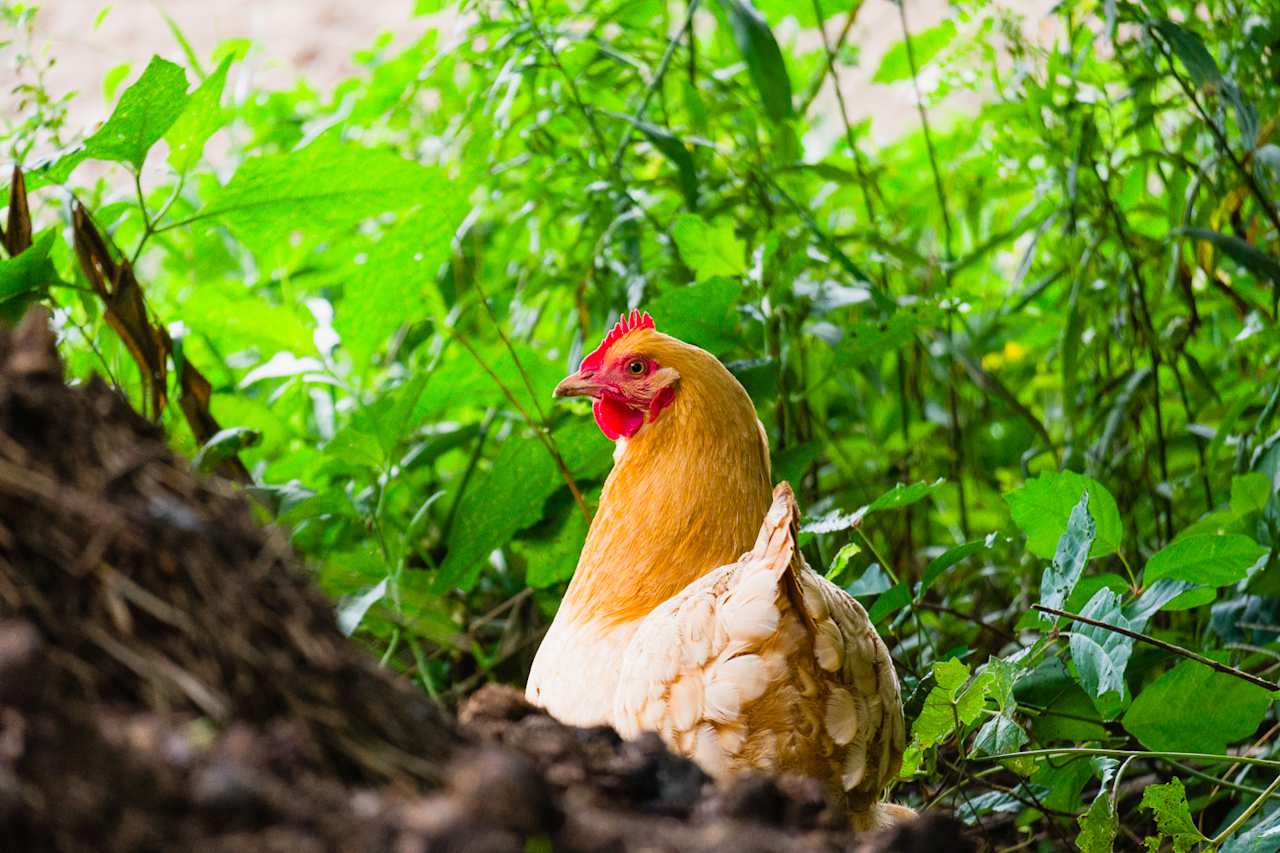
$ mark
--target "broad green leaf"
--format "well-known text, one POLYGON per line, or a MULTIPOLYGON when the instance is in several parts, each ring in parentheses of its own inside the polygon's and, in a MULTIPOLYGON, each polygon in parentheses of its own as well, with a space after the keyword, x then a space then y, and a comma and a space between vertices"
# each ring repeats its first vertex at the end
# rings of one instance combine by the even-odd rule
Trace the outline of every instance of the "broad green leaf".
MULTIPOLYGON (((469 590, 483 569, 489 554, 509 541, 519 531, 538 521, 547 498, 565 483, 545 446, 533 438, 517 434, 508 438, 502 445, 488 472, 473 479, 461 499, 449 540, 449 549, 436 582, 437 590, 456 586, 469 590)), ((580 447, 578 436, 593 428, 585 420, 571 422, 553 433, 562 452, 576 477, 599 466, 591 455, 581 456, 570 449, 580 447)))
POLYGON ((791 83, 780 49, 766 21, 750 0, 718 0, 719 5, 727 15, 734 38, 767 114, 776 122, 792 117, 791 83))
POLYGON ((679 215, 672 228, 672 234, 684 260, 694 272, 697 281, 702 282, 718 276, 734 277, 743 275, 747 272, 745 243, 735 236, 732 221, 725 219, 710 223, 695 214, 686 214, 679 215))
POLYGON ((59 280, 49 256, 57 231, 51 228, 36 237, 31 246, 14 257, 0 260, 0 306, 8 309, 12 300, 19 309, 30 299, 42 292, 45 287, 59 280))
POLYGON ((1080 832, 1076 839, 1076 845, 1082 853, 1112 853, 1118 828, 1116 816, 1111 806, 1110 795, 1104 786, 1086 813, 1077 818, 1077 822, 1080 827, 1080 832))
POLYGON ((921 481, 909 485, 901 483, 896 484, 893 488, 874 499, 866 508, 867 513, 880 510, 900 508, 915 503, 933 493, 946 482, 942 477, 931 482, 921 481))
POLYGON ((986 721, 974 737, 972 747, 979 754, 998 754, 1018 751, 1029 739, 1029 734, 1007 713, 998 713, 986 721))
MULTIPOLYGON (((911 48, 918 70, 926 65, 955 38, 957 30, 954 22, 948 18, 938 25, 911 35, 911 48)), ((911 69, 905 41, 899 41, 886 53, 872 78, 872 82, 885 84, 907 79, 911 77, 911 69)))
POLYGON ((1124 727, 1149 749, 1160 751, 1178 751, 1223 754, 1228 745, 1251 736, 1267 713, 1272 701, 1268 691, 1236 677, 1216 671, 1196 661, 1184 660, 1141 691, 1121 720, 1124 727), (1207 701, 1190 701, 1188 697, 1204 697, 1207 701))
POLYGON ((1153 21, 1151 25, 1169 44, 1175 55, 1181 60, 1197 86, 1201 86, 1222 81, 1222 75, 1215 61, 1198 35, 1167 19, 1153 21))
POLYGON ((1154 847, 1148 842, 1148 849, 1159 849, 1161 841, 1166 837, 1170 839, 1174 853, 1188 853, 1206 839, 1197 829, 1191 816, 1182 781, 1176 777, 1167 783, 1146 786, 1139 808, 1153 811, 1159 834, 1154 847))
MULTIPOLYGON (((1043 573, 1041 581, 1040 604, 1055 609, 1061 609, 1077 584, 1088 560, 1088 556, 1096 535, 1096 525, 1088 510, 1089 494, 1087 488, 1070 513, 1066 529, 1060 538, 1051 564, 1043 573)), ((1061 617, 1041 613, 1042 620, 1052 623, 1061 617)))
POLYGON ((858 579, 845 588, 850 595, 859 596, 878 594, 887 590, 893 586, 893 581, 879 564, 873 562, 858 579))
POLYGON ((1151 557, 1144 571, 1144 581, 1149 584, 1161 578, 1169 578, 1209 586, 1225 586, 1242 580, 1255 563, 1267 554, 1267 550, 1245 535, 1231 535, 1199 534, 1177 539, 1151 557))
POLYGON ((843 366, 858 366, 868 362, 877 363, 887 354, 909 343, 915 338, 917 331, 927 326, 937 318, 937 312, 930 306, 916 306, 917 310, 900 310, 883 320, 854 322, 848 325, 843 337, 837 346, 837 362, 843 366))
POLYGON ((911 742, 904 757, 902 776, 911 776, 917 771, 923 750, 941 742, 956 731, 957 720, 963 727, 971 724, 982 711, 991 675, 982 673, 967 686, 970 671, 969 666, 956 658, 935 662, 932 668, 935 684, 926 697, 920 713, 912 725, 911 742))
POLYGON ((226 79, 233 57, 227 56, 190 96, 185 108, 165 134, 165 138, 169 146, 169 162, 178 173, 185 173, 199 161, 208 140, 227 121, 227 115, 220 104, 226 79))
POLYGON ((588 525, 577 508, 573 507, 560 524, 555 526, 546 537, 518 539, 512 546, 526 561, 526 584, 535 589, 544 589, 569 579, 572 575, 586 537, 588 525))
POLYGON ((726 278, 714 277, 686 287, 670 287, 649 303, 649 311, 660 331, 714 353, 724 353, 740 341, 735 333, 737 325, 736 301, 742 290, 741 286, 726 278))
POLYGON ((1125 614, 1131 621, 1145 624, 1150 617, 1189 590, 1194 588, 1194 584, 1188 582, 1165 578, 1157 581, 1148 586, 1138 598, 1125 607, 1125 614))
POLYGON ((1182 234, 1197 239, 1211 242, 1234 260, 1261 278, 1269 279, 1274 285, 1280 285, 1280 261, 1237 237, 1201 228, 1179 228, 1173 233, 1182 234))
POLYGON ((405 214, 383 234, 362 243, 342 277, 342 298, 336 303, 334 325, 358 369, 364 371, 374 367, 374 355, 402 325, 429 320, 443 322, 447 311, 437 285, 440 271, 450 258, 452 238, 466 214, 465 194, 450 193, 405 214))
POLYGON ((697 210, 699 186, 696 165, 689 147, 682 141, 665 128, 643 121, 634 121, 635 125, 652 145, 676 167, 680 188, 690 211, 697 210))
POLYGON ((389 151, 323 139, 297 151, 253 157, 243 162, 229 182, 211 198, 200 216, 218 217, 256 254, 262 256, 289 244, 295 232, 318 238, 350 232, 359 224, 378 215, 391 213, 444 197, 455 191, 440 170, 415 163, 389 151))
POLYGON ((976 540, 952 547, 930 561, 923 572, 921 581, 922 591, 929 589, 944 572, 964 559, 985 549, 991 548, 995 540, 995 533, 984 539, 976 540))
POLYGON ((1240 517, 1264 509, 1273 492, 1271 480, 1266 474, 1259 472, 1251 472, 1233 477, 1231 485, 1230 511, 1240 517))
POLYGON ((912 599, 910 590, 906 582, 899 582, 878 596, 868 611, 868 619, 874 624, 911 603, 912 599))
POLYGON ((1114 498, 1104 486, 1089 477, 1071 471, 1043 472, 1039 477, 1025 482, 1023 486, 1005 495, 1013 519, 1028 537, 1028 549, 1037 556, 1050 559, 1056 552, 1057 543, 1065 531, 1072 510, 1087 488, 1090 496, 1089 513, 1096 525, 1096 536, 1089 553, 1090 558, 1108 555, 1118 550, 1123 537, 1123 526, 1114 498))
MULTIPOLYGON (((1072 658, 1078 673, 1080 684, 1094 700, 1103 699, 1107 694, 1117 694, 1121 703, 1126 695, 1124 676, 1134 641, 1116 632, 1083 623, 1076 623, 1072 626, 1069 644, 1072 658)), ((1140 631, 1145 623, 1136 623, 1126 617, 1121 607, 1121 597, 1112 590, 1104 588, 1099 590, 1084 608, 1081 615, 1134 631, 1140 631)), ((1108 701, 1098 707, 1114 711, 1115 703, 1108 701)))
POLYGON ((188 100, 186 75, 181 67, 155 56, 138 80, 126 89, 111 116, 84 144, 83 158, 116 161, 126 163, 140 169, 151 147, 164 136, 185 108, 188 100))

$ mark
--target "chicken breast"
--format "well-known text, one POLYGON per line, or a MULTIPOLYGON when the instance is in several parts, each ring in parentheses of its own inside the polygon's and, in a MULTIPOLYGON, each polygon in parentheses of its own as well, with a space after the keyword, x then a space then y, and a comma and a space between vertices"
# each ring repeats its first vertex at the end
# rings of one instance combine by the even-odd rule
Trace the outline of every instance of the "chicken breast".
POLYGON ((796 546, 797 510, 790 486, 779 484, 754 547, 737 561, 706 574, 645 616, 625 650, 614 698, 613 723, 624 738, 655 730, 676 751, 691 758, 719 781, 753 768, 802 773, 826 780, 833 797, 846 799, 855 828, 873 828, 900 816, 901 808, 877 802, 884 787, 898 772, 904 747, 904 727, 897 679, 888 651, 861 606, 845 592, 808 568, 796 546))

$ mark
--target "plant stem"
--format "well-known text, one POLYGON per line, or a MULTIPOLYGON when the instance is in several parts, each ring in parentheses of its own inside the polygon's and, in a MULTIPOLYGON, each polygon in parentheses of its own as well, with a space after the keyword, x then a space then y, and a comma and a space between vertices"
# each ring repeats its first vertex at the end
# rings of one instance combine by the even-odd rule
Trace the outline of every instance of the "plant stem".
POLYGON ((1209 667, 1221 673, 1234 676, 1269 691, 1280 691, 1280 684, 1275 683, 1163 640, 1102 621, 1050 607, 1037 604, 1031 608, 1039 612, 1047 613, 1108 630, 1136 640, 1142 641, 1209 667))
POLYGON ((1273 781, 1253 802, 1248 805, 1236 819, 1220 833, 1210 841, 1210 847, 1216 848, 1241 827, 1246 821, 1254 815, 1267 799, 1269 799, 1280 787, 1280 773, 1273 781))
POLYGON ((1170 760, 1184 760, 1220 763, 1226 762, 1251 764, 1280 771, 1280 761, 1252 757, 1203 753, 1133 750, 1112 749, 1088 747, 1063 747, 1059 748, 1049 748, 976 756, 972 756, 970 760, 983 762, 1008 760, 1013 758, 1066 755, 1099 756, 1121 758, 1146 758, 1170 760))

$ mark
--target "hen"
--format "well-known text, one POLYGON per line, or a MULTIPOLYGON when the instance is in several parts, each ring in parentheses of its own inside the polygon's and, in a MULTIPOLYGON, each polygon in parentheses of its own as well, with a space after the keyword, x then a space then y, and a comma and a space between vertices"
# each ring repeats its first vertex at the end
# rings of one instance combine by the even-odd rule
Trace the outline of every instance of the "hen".
POLYGON ((526 696, 563 721, 579 725, 612 724, 625 738, 652 730, 719 781, 752 768, 803 773, 823 780, 834 798, 846 801, 855 828, 875 828, 912 812, 879 800, 883 789, 899 770, 904 738, 899 686, 888 651, 858 602, 809 568, 795 544, 797 507, 787 483, 772 489, 766 437, 747 392, 718 360, 703 350, 657 332, 650 316, 632 310, 555 390, 557 396, 590 396, 597 425, 616 443, 615 459, 572 581, 532 665, 526 696))

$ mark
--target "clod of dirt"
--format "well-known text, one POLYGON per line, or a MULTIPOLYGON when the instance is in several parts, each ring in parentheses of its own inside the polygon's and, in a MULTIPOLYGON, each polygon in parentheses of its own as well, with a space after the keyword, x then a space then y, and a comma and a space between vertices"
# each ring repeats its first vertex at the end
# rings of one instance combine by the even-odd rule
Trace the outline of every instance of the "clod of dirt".
POLYGON ((655 736, 624 743, 612 730, 568 728, 530 706, 510 688, 485 687, 463 706, 459 724, 407 683, 387 672, 337 630, 330 603, 315 590, 280 535, 256 524, 246 499, 223 482, 198 478, 166 448, 162 434, 98 379, 74 388, 64 384, 45 313, 32 310, 17 331, 0 330, 0 849, 28 851, 308 851, 737 850, 963 850, 967 847, 953 821, 927 817, 896 834, 855 839, 809 779, 751 777, 719 790, 693 764, 666 751, 655 736))

